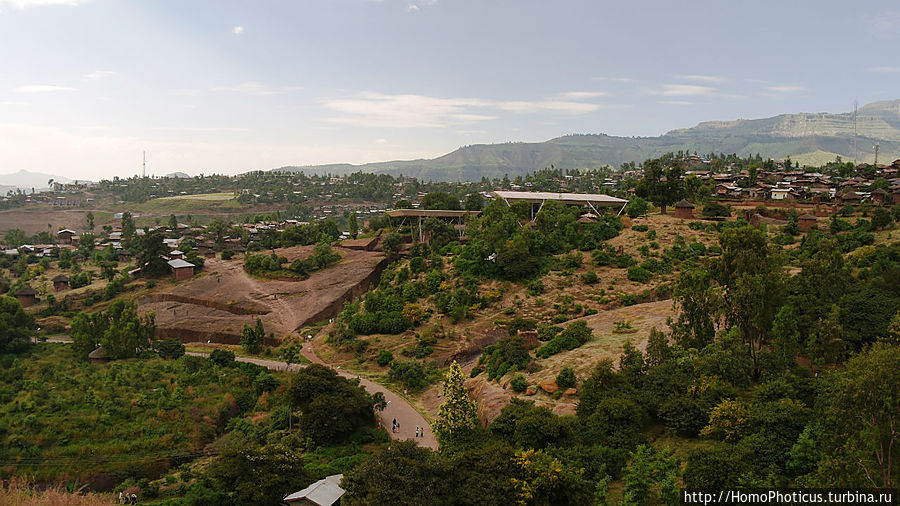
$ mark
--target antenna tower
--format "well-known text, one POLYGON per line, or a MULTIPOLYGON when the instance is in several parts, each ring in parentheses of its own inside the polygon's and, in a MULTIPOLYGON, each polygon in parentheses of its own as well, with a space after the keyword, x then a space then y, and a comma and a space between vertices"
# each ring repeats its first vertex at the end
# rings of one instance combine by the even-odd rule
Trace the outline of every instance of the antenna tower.
POLYGON ((858 132, 857 128, 858 106, 858 100, 854 100, 853 128, 854 144, 854 163, 858 163, 859 159, 858 144, 858 132))

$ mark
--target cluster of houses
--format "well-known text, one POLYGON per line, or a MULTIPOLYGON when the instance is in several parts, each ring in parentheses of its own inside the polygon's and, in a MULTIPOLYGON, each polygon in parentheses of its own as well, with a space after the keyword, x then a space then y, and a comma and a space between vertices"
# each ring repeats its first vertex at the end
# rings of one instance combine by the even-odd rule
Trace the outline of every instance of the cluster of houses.
POLYGON ((796 170, 760 171, 757 175, 755 184, 750 184, 750 176, 748 171, 742 171, 736 174, 716 174, 706 170, 686 170, 686 176, 695 176, 713 188, 713 195, 721 199, 748 200, 762 201, 767 200, 781 201, 798 200, 809 200, 815 202, 828 202, 856 204, 866 202, 882 205, 900 204, 900 158, 889 165, 877 165, 874 178, 868 179, 859 175, 843 180, 821 173, 796 170), (887 188, 879 188, 871 190, 876 178, 883 178, 887 183, 887 188))

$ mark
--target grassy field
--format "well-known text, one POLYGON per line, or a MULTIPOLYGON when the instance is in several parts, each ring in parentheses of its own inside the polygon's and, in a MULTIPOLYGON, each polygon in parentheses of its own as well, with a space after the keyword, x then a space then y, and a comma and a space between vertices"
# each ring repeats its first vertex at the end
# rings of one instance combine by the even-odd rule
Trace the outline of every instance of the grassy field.
POLYGON ((0 391, 0 479, 16 476, 28 476, 37 481, 69 481, 77 479, 97 484, 117 482, 129 477, 155 477, 172 465, 191 460, 202 453, 205 446, 219 436, 227 419, 255 406, 257 400, 252 377, 241 367, 220 367, 205 359, 188 356, 178 360, 146 359, 122 360, 98 366, 76 359, 69 345, 43 343, 22 357, 1 357, 3 378, 0 391))
POLYGON ((185 195, 152 199, 135 207, 138 212, 151 213, 173 213, 212 209, 219 210, 238 210, 247 208, 248 206, 237 201, 232 193, 212 193, 208 194, 185 195))

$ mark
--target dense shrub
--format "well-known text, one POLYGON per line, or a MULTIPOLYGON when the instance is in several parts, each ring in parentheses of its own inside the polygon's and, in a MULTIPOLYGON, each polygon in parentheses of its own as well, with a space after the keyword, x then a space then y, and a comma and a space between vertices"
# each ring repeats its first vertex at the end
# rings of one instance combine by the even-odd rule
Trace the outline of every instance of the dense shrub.
POLYGON ((382 367, 386 366, 393 361, 393 354, 388 350, 381 350, 377 357, 377 364, 382 367))
POLYGON ((417 361, 406 361, 394 360, 391 365, 388 376, 391 380, 401 383, 407 388, 414 391, 423 389, 429 384, 429 376, 421 362, 417 361))
POLYGON ((235 354, 229 350, 215 349, 210 353, 209 358, 210 360, 220 366, 224 366, 235 361, 235 354))
POLYGON ((523 374, 516 374, 510 382, 510 386, 515 392, 520 393, 525 392, 529 384, 523 374))
POLYGON ((556 383, 560 389, 566 389, 575 386, 577 380, 574 369, 568 366, 566 366, 561 369, 556 378, 556 383))
POLYGON ((524 339, 516 335, 512 335, 501 339, 495 344, 485 348, 483 353, 479 360, 479 365, 482 365, 488 373, 488 379, 493 380, 501 377, 510 371, 523 370, 527 365, 530 360, 530 355, 525 345, 524 339))
POLYGON ((649 271, 642 267, 632 267, 628 269, 627 278, 632 281, 643 283, 648 282, 651 276, 649 271))
POLYGON ((576 321, 570 325, 547 343, 536 351, 536 355, 541 358, 546 358, 562 351, 575 349, 588 341, 592 335, 592 331, 584 321, 576 321))

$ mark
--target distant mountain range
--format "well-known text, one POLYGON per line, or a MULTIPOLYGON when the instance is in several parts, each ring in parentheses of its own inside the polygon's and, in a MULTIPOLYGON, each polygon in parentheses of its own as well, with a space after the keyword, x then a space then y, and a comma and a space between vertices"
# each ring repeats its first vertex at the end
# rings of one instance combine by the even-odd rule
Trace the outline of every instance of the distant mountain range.
POLYGON ((620 137, 605 135, 569 135, 537 143, 482 144, 463 147, 434 159, 382 162, 359 165, 343 164, 281 167, 273 170, 340 175, 359 171, 411 176, 424 180, 446 181, 461 180, 480 180, 481 176, 495 177, 523 175, 553 164, 557 168, 593 168, 609 165, 617 167, 627 161, 639 162, 673 151, 684 150, 704 154, 712 152, 734 153, 783 159, 789 157, 802 163, 821 165, 840 156, 845 160, 874 161, 874 145, 879 145, 879 163, 900 159, 900 100, 874 102, 860 108, 856 117, 856 136, 854 136, 854 113, 808 113, 784 114, 764 119, 704 122, 692 128, 677 129, 657 137, 620 137))
POLYGON ((38 191, 49 188, 51 180, 63 183, 72 182, 67 178, 44 173, 30 172, 25 170, 21 170, 15 173, 0 175, 0 195, 4 195, 9 191, 14 191, 19 188, 23 191, 30 192, 32 188, 38 191))

